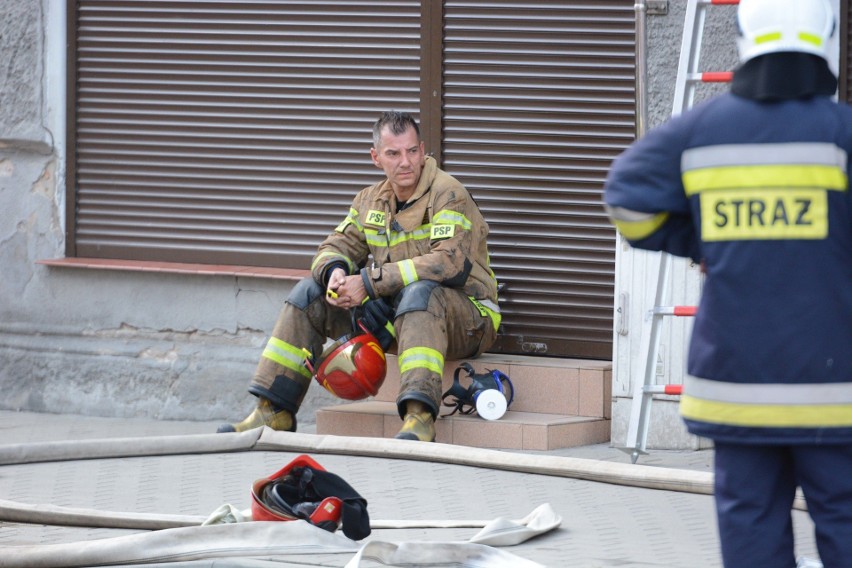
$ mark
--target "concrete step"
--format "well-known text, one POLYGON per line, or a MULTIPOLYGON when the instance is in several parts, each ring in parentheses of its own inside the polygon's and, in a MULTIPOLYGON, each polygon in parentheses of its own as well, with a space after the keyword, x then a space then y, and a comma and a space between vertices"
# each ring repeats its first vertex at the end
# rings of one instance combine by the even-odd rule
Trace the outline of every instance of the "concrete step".
MULTIPOLYGON (((612 366, 610 361, 530 357, 496 354, 486 354, 470 362, 477 372, 496 369, 509 376, 514 386, 515 394, 511 407, 499 420, 489 421, 474 415, 456 415, 439 418, 436 424, 437 442, 486 448, 525 450, 549 450, 608 442, 610 438, 612 366)), ((316 415, 317 434, 375 437, 393 437, 402 425, 394 404, 399 388, 399 375, 395 356, 388 355, 388 375, 377 396, 371 399, 321 408, 316 415)), ((445 366, 443 391, 452 384, 455 370, 461 361, 448 361, 445 366)), ((467 373, 461 372, 462 385, 468 385, 467 373)))

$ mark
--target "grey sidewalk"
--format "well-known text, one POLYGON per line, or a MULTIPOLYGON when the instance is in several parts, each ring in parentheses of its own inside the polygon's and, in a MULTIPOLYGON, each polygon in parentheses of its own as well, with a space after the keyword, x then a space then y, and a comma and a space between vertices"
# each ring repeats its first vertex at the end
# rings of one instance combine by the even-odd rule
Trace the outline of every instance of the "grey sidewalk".
MULTIPOLYGON (((506 550, 547 566, 712 568, 720 566, 712 496, 647 489, 558 477, 414 460, 323 454, 311 454, 322 466, 346 479, 368 502, 371 520, 419 520, 521 518, 542 503, 549 503, 562 518, 561 528, 506 550)), ((225 502, 243 510, 250 506, 250 483, 283 467, 299 453, 256 451, 249 452, 120 458, 0 466, 0 498, 28 504, 49 504, 106 511, 206 516, 225 502)), ((9 412, 0 412, 0 444, 26 444, 51 441, 206 434, 214 432, 217 422, 169 422, 144 419, 122 419, 9 412)), ((140 532, 135 530, 27 525, 0 521, 0 556, 5 546, 86 541, 140 532)), ((479 529, 376 529, 368 539, 391 541, 466 541, 479 529)), ((710 471, 713 451, 654 451, 638 460, 643 466, 710 471)), ((628 463, 629 456, 604 444, 549 452, 529 452, 628 463)), ((799 555, 816 558, 811 522, 805 513, 795 511, 794 518, 799 555)), ((322 566, 340 566, 339 559, 325 559, 322 566)))

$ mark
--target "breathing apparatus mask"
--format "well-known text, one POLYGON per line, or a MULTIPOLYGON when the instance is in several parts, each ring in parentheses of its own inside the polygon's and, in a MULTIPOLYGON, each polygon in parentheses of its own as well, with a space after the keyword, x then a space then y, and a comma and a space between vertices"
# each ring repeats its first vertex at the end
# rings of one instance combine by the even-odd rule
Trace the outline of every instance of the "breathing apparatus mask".
POLYGON ((455 371, 453 384, 442 396, 443 406, 453 407, 453 411, 442 416, 449 416, 457 412, 467 415, 475 412, 481 417, 487 420, 497 420, 503 416, 513 401, 514 389, 509 377, 498 370, 488 370, 484 373, 476 373, 471 365, 465 362, 460 365, 455 371), (460 384, 460 371, 466 371, 472 383, 466 388, 460 384))

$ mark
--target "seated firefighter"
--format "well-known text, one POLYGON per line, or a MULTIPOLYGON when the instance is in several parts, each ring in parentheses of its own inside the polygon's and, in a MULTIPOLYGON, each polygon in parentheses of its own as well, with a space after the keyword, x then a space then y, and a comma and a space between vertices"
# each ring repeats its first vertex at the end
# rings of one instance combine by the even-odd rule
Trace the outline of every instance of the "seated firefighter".
POLYGON ((312 276, 299 282, 289 295, 258 365, 248 391, 259 398, 257 406, 242 423, 220 425, 219 432, 242 431, 266 425, 276 430, 296 431, 296 414, 312 381, 311 361, 317 358, 328 338, 339 338, 362 328, 378 338, 382 348, 397 353, 401 382, 396 404, 403 423, 396 439, 435 441, 435 422, 441 400, 442 378, 445 360, 476 357, 493 344, 500 321, 496 279, 490 268, 486 240, 489 229, 472 197, 461 183, 440 169, 434 159, 425 155, 417 123, 408 113, 391 111, 383 113, 373 126, 372 161, 388 178, 357 193, 346 217, 320 245, 311 265, 312 276))

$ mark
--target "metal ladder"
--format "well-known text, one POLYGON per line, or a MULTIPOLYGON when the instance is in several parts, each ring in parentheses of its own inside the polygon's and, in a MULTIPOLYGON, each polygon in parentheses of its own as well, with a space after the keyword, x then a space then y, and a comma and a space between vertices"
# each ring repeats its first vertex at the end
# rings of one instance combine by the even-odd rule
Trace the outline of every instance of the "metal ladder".
MULTIPOLYGON (((667 316, 686 317, 695 316, 696 306, 666 306, 662 304, 669 299, 669 288, 673 258, 668 253, 661 253, 656 256, 657 267, 656 286, 653 307, 645 314, 640 342, 640 352, 644 358, 641 364, 641 376, 633 381, 632 405, 625 446, 617 448, 631 456, 632 463, 636 463, 640 455, 647 455, 646 446, 653 396, 657 394, 682 395, 682 384, 657 384, 655 380, 657 361, 660 350, 662 319, 667 316)), ((731 82, 733 72, 699 72, 700 51, 707 7, 717 5, 738 5, 740 0, 687 0, 685 19, 673 104, 672 116, 676 116, 693 106, 696 86, 701 83, 731 82)))

